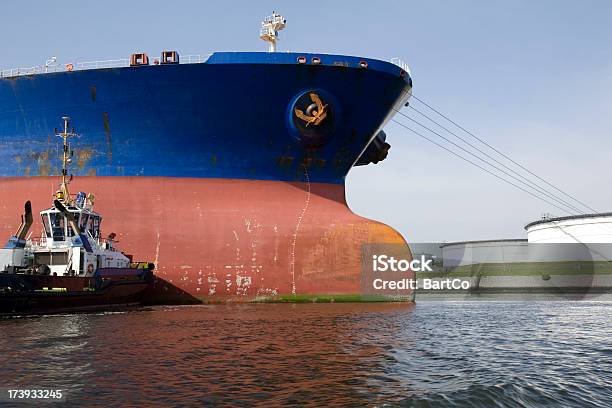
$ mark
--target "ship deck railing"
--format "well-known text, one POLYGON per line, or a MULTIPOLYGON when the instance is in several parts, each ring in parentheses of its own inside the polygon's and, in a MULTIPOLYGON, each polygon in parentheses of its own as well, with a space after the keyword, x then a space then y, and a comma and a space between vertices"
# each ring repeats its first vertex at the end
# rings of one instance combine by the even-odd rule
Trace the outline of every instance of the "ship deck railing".
POLYGON ((411 71, 409 65, 403 60, 401 58, 395 57, 396 58, 391 58, 390 62, 395 65, 398 66, 410 75, 411 75, 411 71))
MULTIPOLYGON (((0 70, 0 78, 7 78, 23 76, 36 75, 50 73, 102 69, 130 67, 130 60, 127 58, 121 59, 95 61, 90 61, 74 63, 57 64, 29 67, 15 68, 0 70)), ((212 54, 194 54, 192 55, 185 55, 180 57, 180 64, 194 64, 206 62, 212 54)), ((155 67, 158 64, 150 64, 155 67)))
MULTIPOLYGON (((59 64, 55 63, 46 65, 20 68, 15 68, 0 70, 0 78, 6 78, 44 74, 49 73, 102 69, 130 67, 130 58, 118 59, 59 64)), ((208 54, 200 54, 184 55, 180 56, 180 64, 190 64, 205 63, 213 53, 208 54)), ((399 58, 391 58, 390 62, 400 67, 409 74, 411 74, 410 67, 406 62, 399 58)), ((154 63, 153 66, 158 65, 154 63)))

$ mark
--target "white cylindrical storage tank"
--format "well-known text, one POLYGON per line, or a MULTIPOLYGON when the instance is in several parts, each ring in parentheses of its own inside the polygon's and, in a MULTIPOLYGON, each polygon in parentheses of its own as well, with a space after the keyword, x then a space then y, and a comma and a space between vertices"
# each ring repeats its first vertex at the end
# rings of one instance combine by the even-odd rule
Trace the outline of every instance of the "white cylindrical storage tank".
POLYGON ((462 242, 445 243, 441 245, 443 262, 444 269, 467 265, 491 263, 501 263, 524 262, 528 260, 528 242, 524 239, 502 239, 500 240, 468 241, 462 242))
POLYGON ((600 213, 575 216, 548 218, 532 222, 525 226, 527 233, 529 243, 612 243, 612 213, 600 213))

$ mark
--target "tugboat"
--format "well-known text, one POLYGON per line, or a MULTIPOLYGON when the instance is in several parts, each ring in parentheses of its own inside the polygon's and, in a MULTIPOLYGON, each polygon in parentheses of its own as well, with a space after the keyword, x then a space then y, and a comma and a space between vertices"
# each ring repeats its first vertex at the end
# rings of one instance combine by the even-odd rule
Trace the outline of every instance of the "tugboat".
POLYGON ((70 117, 63 117, 64 130, 55 134, 63 139, 63 146, 61 183, 54 197, 52 207, 40 212, 43 228, 40 239, 28 238, 28 232, 33 222, 31 203, 27 200, 21 224, 15 235, 10 237, 5 247, 0 250, 0 314, 35 314, 73 312, 115 309, 140 304, 145 291, 152 283, 154 265, 147 262, 133 263, 130 255, 125 254, 114 247, 116 234, 112 233, 106 239, 101 236, 101 215, 94 211, 94 195, 81 192, 72 197, 68 189, 73 177, 68 177, 68 169, 73 153, 70 148, 69 139, 75 137, 74 129, 69 130, 70 117))

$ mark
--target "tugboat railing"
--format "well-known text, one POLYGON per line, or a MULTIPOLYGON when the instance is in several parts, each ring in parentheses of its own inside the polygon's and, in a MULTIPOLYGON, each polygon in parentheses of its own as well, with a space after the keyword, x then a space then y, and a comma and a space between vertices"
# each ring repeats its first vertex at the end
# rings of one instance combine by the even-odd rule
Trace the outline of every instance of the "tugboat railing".
MULTIPOLYGON (((0 70, 0 78, 7 78, 42 74, 60 72, 114 68, 130 67, 130 60, 126 58, 123 59, 119 59, 95 61, 90 61, 73 63, 45 65, 41 66, 23 67, 0 70)), ((180 64, 190 64, 205 63, 212 54, 196 54, 180 56, 180 64)), ((154 66, 159 64, 150 64, 154 66)))
POLYGON ((67 275, 70 271, 72 267, 73 257, 73 252, 71 247, 68 251, 69 255, 69 256, 64 274, 67 275))
POLYGON ((32 244, 31 245, 31 246, 38 247, 46 245, 46 235, 42 232, 40 237, 38 237, 32 236, 28 238, 28 243, 32 244))

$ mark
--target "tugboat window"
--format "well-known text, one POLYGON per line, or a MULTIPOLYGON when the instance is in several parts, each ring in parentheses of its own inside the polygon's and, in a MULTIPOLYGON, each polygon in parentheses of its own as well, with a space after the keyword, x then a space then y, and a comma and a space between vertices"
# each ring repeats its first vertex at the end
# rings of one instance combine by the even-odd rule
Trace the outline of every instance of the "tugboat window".
POLYGON ((35 253, 34 258, 34 264, 41 265, 50 265, 51 263, 51 253, 49 252, 42 252, 40 253, 35 253))
POLYGON ((43 214, 42 217, 43 226, 44 228, 46 237, 50 238, 51 236, 51 229, 48 215, 47 214, 43 214))
MULTIPOLYGON (((67 231, 67 235, 68 237, 72 237, 74 236, 74 232, 69 222, 66 219, 67 231)), ((77 225, 78 225, 79 221, 79 214, 77 213, 71 212, 72 215, 77 225)))
POLYGON ((80 228, 84 231, 86 231, 88 229, 88 225, 89 215, 84 213, 80 215, 82 216, 81 217, 80 228))
POLYGON ((98 238, 99 236, 100 218, 98 217, 91 217, 93 218, 92 233, 93 237, 98 238))
POLYGON ((52 233, 54 241, 63 241, 65 236, 65 220, 64 216, 60 213, 52 213, 50 214, 52 233))
POLYGON ((69 257, 67 252, 40 252, 34 254, 34 263, 38 265, 67 265, 69 257))
POLYGON ((51 260, 50 265, 67 265, 68 263, 68 253, 66 252, 52 252, 51 255, 51 260))

